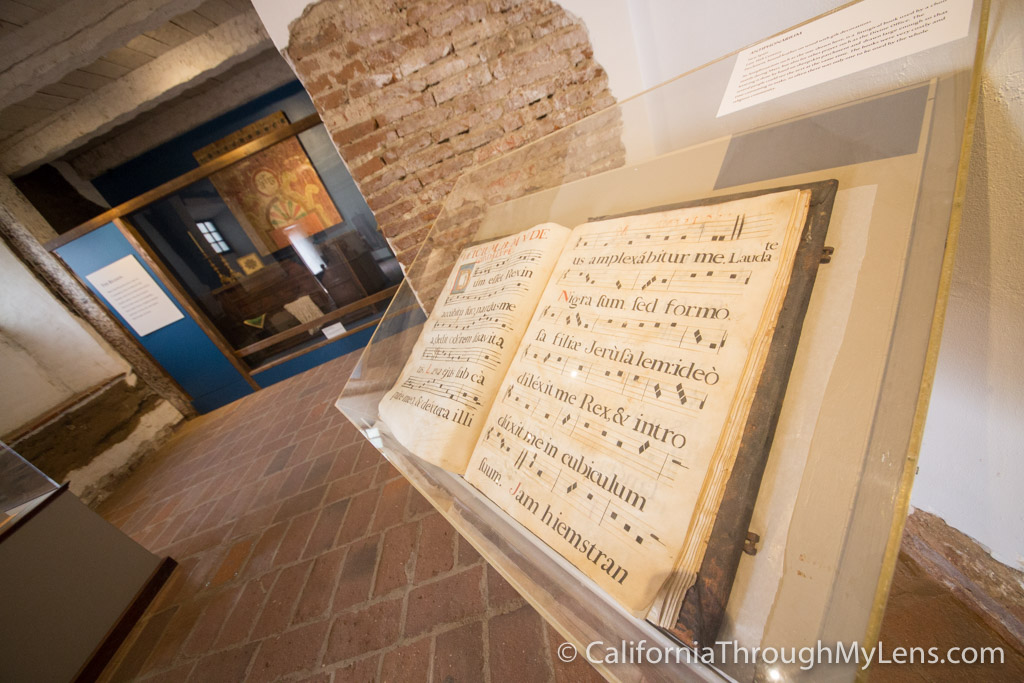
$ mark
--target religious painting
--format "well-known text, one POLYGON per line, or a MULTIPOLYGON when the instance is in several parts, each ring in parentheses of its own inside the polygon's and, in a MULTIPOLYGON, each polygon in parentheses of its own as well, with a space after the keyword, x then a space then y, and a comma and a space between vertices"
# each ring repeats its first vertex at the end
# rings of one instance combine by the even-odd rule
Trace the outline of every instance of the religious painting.
MULTIPOLYGON (((293 136, 213 174, 210 179, 262 256, 289 244, 282 229, 298 224, 306 235, 311 235, 340 223, 342 219, 317 173, 297 138, 293 136)), ((250 127, 262 125, 258 122, 235 133, 239 141, 251 139, 250 127)), ((226 139, 210 146, 230 150, 234 146, 226 139)), ((196 153, 197 158, 206 148, 196 153)), ((277 114, 267 118, 284 116, 277 114)))

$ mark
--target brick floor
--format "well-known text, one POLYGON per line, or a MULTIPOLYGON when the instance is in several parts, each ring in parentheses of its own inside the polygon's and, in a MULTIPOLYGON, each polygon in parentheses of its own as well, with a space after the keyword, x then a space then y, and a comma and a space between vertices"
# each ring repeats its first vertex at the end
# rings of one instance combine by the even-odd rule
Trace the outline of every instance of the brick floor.
POLYGON ((389 681, 578 681, 601 680, 587 664, 562 665, 554 653, 561 639, 332 406, 357 358, 350 354, 187 423, 164 448, 150 458, 101 505, 99 512, 154 553, 172 556, 181 564, 103 675, 105 681, 389 681))
MULTIPOLYGON (((173 556, 181 564, 105 672, 103 681, 303 681, 326 683, 353 681, 457 682, 462 681, 598 681, 598 674, 579 658, 569 666, 558 662, 556 650, 562 639, 357 432, 332 406, 356 359, 348 355, 187 423, 170 443, 149 459, 101 506, 99 513, 152 551, 173 556)), ((872 667, 872 680, 959 681, 987 677, 993 680, 1024 680, 1024 653, 995 634, 942 586, 901 555, 880 639, 890 652, 894 646, 1004 646, 1008 661, 1001 667, 895 666, 872 667)))

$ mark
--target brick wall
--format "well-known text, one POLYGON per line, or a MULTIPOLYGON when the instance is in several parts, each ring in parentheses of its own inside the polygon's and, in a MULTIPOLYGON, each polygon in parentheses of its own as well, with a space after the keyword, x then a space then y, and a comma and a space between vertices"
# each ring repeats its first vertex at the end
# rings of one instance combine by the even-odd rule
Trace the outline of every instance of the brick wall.
MULTIPOLYGON (((336 145, 403 266, 408 267, 459 175, 505 152, 516 149, 614 103, 603 69, 595 61, 584 24, 550 0, 324 0, 310 7, 290 26, 290 43, 285 52, 311 96, 336 145)), ((528 183, 513 183, 521 192, 528 183)))
MULTIPOLYGON (((455 190, 447 196, 444 207, 420 250, 418 259, 407 270, 406 275, 420 303, 429 313, 460 252, 472 242, 480 241, 479 230, 490 235, 495 225, 483 228, 489 217, 489 207, 623 166, 625 159, 625 148, 621 138, 622 118, 618 107, 606 109, 559 131, 520 147, 487 163, 467 169, 455 190)), ((548 195, 539 200, 542 204, 554 200, 548 195)), ((519 224, 512 229, 523 229, 530 225, 519 224)))

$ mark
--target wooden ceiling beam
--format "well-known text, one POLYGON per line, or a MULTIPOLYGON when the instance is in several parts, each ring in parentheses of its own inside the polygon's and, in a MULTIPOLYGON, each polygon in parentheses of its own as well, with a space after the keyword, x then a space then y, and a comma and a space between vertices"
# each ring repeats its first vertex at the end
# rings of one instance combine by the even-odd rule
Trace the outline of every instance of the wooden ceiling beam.
POLYGON ((61 156, 159 104, 171 100, 186 90, 220 74, 270 47, 271 43, 255 11, 249 9, 206 33, 167 51, 155 59, 73 103, 48 118, 0 143, 0 172, 10 175, 22 173, 61 156))
POLYGON ((248 61, 236 66, 226 73, 184 93, 175 100, 142 115, 129 123, 73 152, 65 158, 80 176, 89 180, 191 130, 215 117, 232 110, 296 78, 290 67, 275 49, 269 48, 248 61))
POLYGON ((31 95, 41 88, 55 83, 72 71, 91 64, 109 52, 123 46, 134 37, 146 31, 155 30, 173 18, 200 6, 203 0, 70 0, 24 25, 0 36, 0 102, 15 103, 31 95))

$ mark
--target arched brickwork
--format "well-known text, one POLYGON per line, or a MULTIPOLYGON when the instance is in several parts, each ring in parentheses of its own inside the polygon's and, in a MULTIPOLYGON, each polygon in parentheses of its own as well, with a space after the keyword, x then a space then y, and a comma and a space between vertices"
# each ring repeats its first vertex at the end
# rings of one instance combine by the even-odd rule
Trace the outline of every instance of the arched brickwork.
POLYGON ((603 69, 595 61, 584 24, 550 0, 324 0, 308 8, 290 27, 290 43, 285 52, 310 95, 336 145, 400 261, 407 268, 460 174, 502 153, 524 145, 614 103, 603 69))

